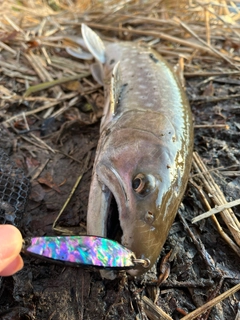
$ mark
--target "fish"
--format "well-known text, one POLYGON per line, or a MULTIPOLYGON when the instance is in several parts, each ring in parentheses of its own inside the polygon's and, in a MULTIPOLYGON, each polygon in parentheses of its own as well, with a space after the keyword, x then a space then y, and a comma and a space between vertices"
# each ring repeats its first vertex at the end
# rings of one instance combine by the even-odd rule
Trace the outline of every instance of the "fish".
MULTIPOLYGON (((86 46, 97 62, 98 74, 102 75, 103 79, 105 103, 100 128, 100 136, 96 152, 89 195, 87 215, 87 234, 104 237, 117 241, 134 253, 138 259, 150 262, 146 265, 140 264, 127 271, 131 276, 139 276, 148 270, 154 265, 158 258, 174 220, 186 188, 191 167, 193 144, 193 127, 191 110, 184 90, 172 68, 163 57, 154 50, 147 46, 131 42, 115 42, 105 45, 97 34, 86 25, 82 23, 82 35, 86 46)), ((101 275, 109 279, 114 279, 117 275, 107 271, 101 275)))

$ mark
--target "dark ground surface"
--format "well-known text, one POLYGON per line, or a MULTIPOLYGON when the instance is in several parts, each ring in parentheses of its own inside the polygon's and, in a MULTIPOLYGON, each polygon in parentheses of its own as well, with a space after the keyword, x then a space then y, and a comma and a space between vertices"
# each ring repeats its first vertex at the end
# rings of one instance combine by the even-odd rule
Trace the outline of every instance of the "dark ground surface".
MULTIPOLYGON (((170 263, 171 271, 169 278, 159 288, 152 282, 151 278, 157 278, 158 272, 147 275, 140 279, 119 279, 112 281, 102 280, 98 272, 56 265, 25 256, 25 268, 12 277, 2 278, 0 282, 0 319, 5 320, 49 319, 53 320, 100 319, 135 319, 138 313, 138 319, 144 319, 141 309, 140 297, 146 295, 153 300, 175 319, 181 319, 181 309, 190 312, 203 304, 213 296, 218 295, 240 282, 240 274, 239 270, 240 260, 219 235, 210 219, 196 225, 191 225, 191 218, 205 211, 196 190, 189 184, 180 210, 181 216, 185 218, 195 236, 200 239, 209 256, 209 263, 205 261, 186 230, 178 215, 162 251, 161 257, 174 248, 175 255, 170 263)), ((61 116, 49 125, 47 135, 40 138, 58 152, 54 153, 40 148, 23 140, 21 135, 17 133, 10 127, 2 130, 0 145, 15 163, 24 170, 28 176, 33 176, 36 168, 49 160, 38 177, 31 182, 31 191, 25 212, 19 220, 18 225, 24 237, 33 236, 54 235, 52 228, 53 223, 70 192, 78 176, 82 174, 87 155, 91 157, 79 185, 58 223, 61 227, 72 228, 76 234, 79 230, 79 225, 84 232, 92 166, 99 135, 99 123, 87 126, 74 121, 59 135, 60 128, 68 121, 67 117, 61 116), (71 155, 72 159, 63 154, 71 155)), ((214 179, 220 186, 228 201, 240 198, 240 115, 239 98, 209 102, 196 100, 200 95, 203 99, 207 96, 217 97, 236 94, 240 94, 239 77, 218 76, 215 81, 201 82, 207 78, 187 78, 187 89, 196 125, 205 124, 206 128, 195 128, 194 150, 198 152, 209 169, 223 167, 227 169, 213 172, 214 179), (212 124, 227 124, 230 129, 214 128, 212 124), (235 177, 230 174, 225 171, 235 171, 235 177)), ((235 319, 239 306, 240 293, 236 293, 222 302, 212 309, 209 319, 235 319)), ((13 114, 15 109, 21 107, 23 111, 28 109, 27 105, 11 105, 13 114)), ((33 128, 40 128, 41 120, 34 119, 33 128)), ((235 214, 240 217, 240 207, 234 207, 235 214)), ((211 61, 206 61, 205 69, 210 68, 211 61)), ((39 136, 39 130, 32 133, 39 136)), ((224 230, 228 233, 223 223, 224 230)), ((29 133, 23 135, 28 137, 29 133)))

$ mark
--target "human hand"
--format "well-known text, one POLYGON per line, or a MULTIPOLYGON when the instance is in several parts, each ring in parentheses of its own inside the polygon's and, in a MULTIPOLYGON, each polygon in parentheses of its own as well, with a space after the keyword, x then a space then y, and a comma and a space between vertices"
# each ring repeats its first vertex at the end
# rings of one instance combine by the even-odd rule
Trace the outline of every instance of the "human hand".
POLYGON ((0 225, 0 276, 9 276, 15 273, 20 270, 23 266, 23 261, 19 253, 20 253, 22 245, 22 237, 20 231, 15 227, 11 225, 0 225))

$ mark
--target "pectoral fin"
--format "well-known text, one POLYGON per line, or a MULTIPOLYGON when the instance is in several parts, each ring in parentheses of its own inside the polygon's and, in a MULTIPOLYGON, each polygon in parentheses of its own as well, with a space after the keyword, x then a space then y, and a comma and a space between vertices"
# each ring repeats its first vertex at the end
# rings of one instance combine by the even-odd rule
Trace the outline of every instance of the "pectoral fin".
POLYGON ((68 54, 76 58, 84 60, 89 60, 93 59, 93 55, 90 53, 84 51, 80 48, 76 48, 66 47, 66 50, 68 54))
POLYGON ((103 65, 101 63, 97 62, 93 63, 90 67, 91 72, 93 77, 95 80, 96 81, 101 85, 105 84, 104 83, 104 76, 103 65))
POLYGON ((82 36, 87 47, 90 52, 96 59, 102 63, 105 63, 106 59, 105 51, 105 47, 102 41, 98 35, 91 29, 86 25, 83 22, 82 25, 81 29, 82 33, 82 36))

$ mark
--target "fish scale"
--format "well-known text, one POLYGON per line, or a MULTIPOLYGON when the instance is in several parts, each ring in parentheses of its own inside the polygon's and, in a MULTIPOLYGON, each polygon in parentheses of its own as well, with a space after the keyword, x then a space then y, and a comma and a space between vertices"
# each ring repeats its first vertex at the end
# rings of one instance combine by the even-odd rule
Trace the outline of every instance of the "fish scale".
MULTIPOLYGON (((137 259, 146 259, 150 261, 148 268, 152 267, 159 255, 175 217, 185 191, 191 165, 193 138, 192 116, 187 98, 174 72, 165 60, 155 51, 150 48, 128 42, 119 42, 104 46, 99 37, 84 24, 82 30, 83 37, 89 50, 103 65, 105 100, 104 115, 101 123, 100 136, 94 164, 89 198, 87 218, 87 234, 105 237, 118 241, 133 252, 137 259)), ((134 276, 147 272, 140 264, 126 272, 134 276)), ((115 278, 116 274, 105 272, 102 276, 109 278, 115 278)))
MULTIPOLYGON (((117 113, 131 109, 135 109, 138 105, 138 109, 142 106, 145 112, 146 105, 152 109, 152 110, 159 111, 159 99, 164 99, 166 90, 163 85, 161 89, 163 96, 158 90, 159 82, 165 79, 159 80, 158 75, 153 73, 154 68, 156 68, 155 64, 149 56, 149 49, 139 47, 138 50, 132 48, 130 43, 125 44, 114 44, 107 46, 107 56, 106 65, 108 66, 110 61, 112 60, 111 55, 118 51, 118 56, 114 59, 121 61, 120 66, 121 80, 122 84, 127 84, 126 90, 125 90, 123 95, 121 95, 121 100, 124 101, 124 109, 117 110, 117 113), (130 68, 129 63, 134 65, 130 68), (138 102, 139 99, 143 100, 138 102), (126 105, 125 105, 125 101, 127 101, 126 105)), ((164 67, 163 61, 159 60, 159 65, 161 62, 164 67)), ((164 75, 161 76, 164 78, 164 75)))

